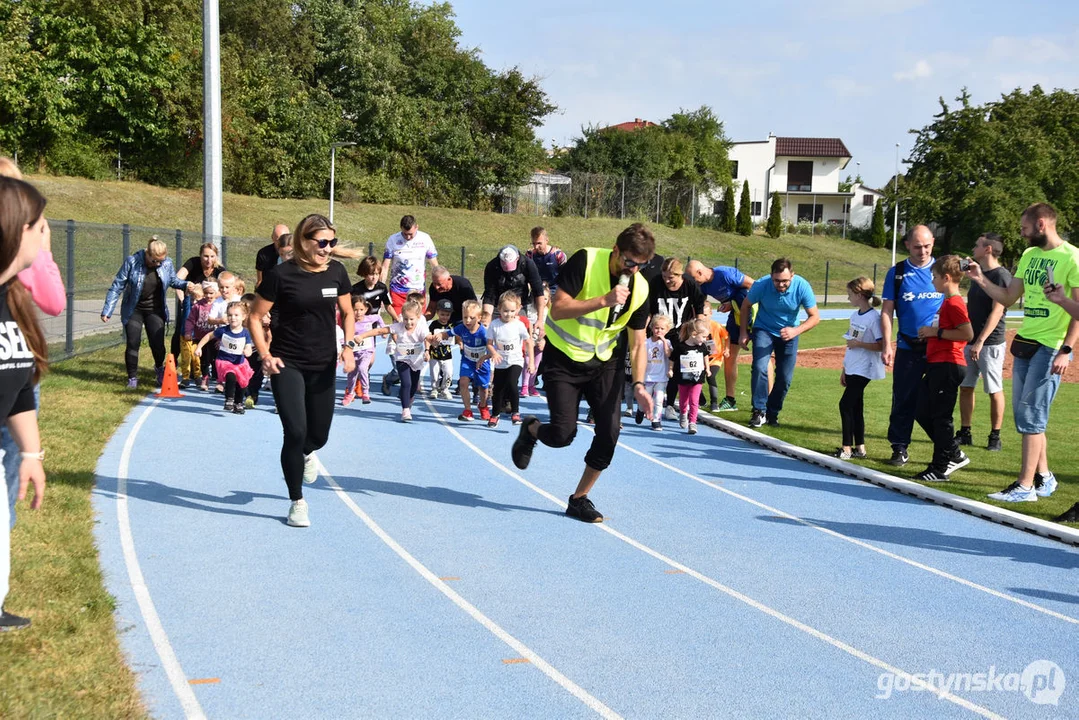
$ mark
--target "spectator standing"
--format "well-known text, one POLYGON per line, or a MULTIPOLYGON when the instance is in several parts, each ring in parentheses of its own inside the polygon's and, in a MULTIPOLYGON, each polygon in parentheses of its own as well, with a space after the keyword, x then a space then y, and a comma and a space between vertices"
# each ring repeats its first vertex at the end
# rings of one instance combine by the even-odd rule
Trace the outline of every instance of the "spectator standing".
MULTIPOLYGON (((170 352, 177 358, 181 357, 182 352, 184 328, 196 294, 204 281, 208 279, 216 279, 224 271, 224 267, 219 263, 217 246, 210 242, 206 242, 200 247, 198 255, 188 259, 177 271, 177 277, 190 283, 196 288, 193 293, 176 290, 176 295, 180 305, 180 312, 175 324, 175 331, 171 341, 171 347, 170 352)), ((189 377, 184 373, 180 373, 183 377, 189 377)))
MULTIPOLYGON (((700 286, 702 293, 713 298, 721 305, 728 305, 730 309, 726 323, 726 329, 730 342, 730 354, 724 365, 725 397, 714 411, 723 412, 736 411, 737 359, 740 348, 740 314, 742 303, 754 280, 736 268, 727 266, 719 266, 709 268, 699 261, 691 260, 687 265, 687 272, 700 286)), ((752 321, 747 326, 752 333, 752 321)))
POLYGON ((888 462, 894 466, 904 466, 909 460, 908 451, 916 415, 919 389, 926 370, 926 343, 918 338, 918 328, 931 325, 939 310, 943 297, 933 286, 932 276, 934 236, 927 226, 919 225, 910 231, 903 242, 910 255, 887 271, 882 290, 881 322, 883 347, 882 358, 885 365, 893 367, 893 388, 888 433, 888 440, 892 448, 892 455, 888 462), (898 334, 896 345, 892 346, 893 314, 898 321, 898 334))
POLYGON ((412 292, 423 294, 426 288, 426 278, 425 261, 430 263, 433 268, 437 266, 437 251, 431 236, 420 230, 415 218, 409 214, 401 218, 399 231, 387 239, 383 257, 381 281, 388 285, 393 310, 392 314, 395 321, 400 321, 400 311, 407 299, 407 295, 412 292))
POLYGON ((519 297, 526 316, 531 323, 541 328, 545 325, 547 316, 546 298, 543 291, 543 283, 536 265, 530 258, 522 257, 516 246, 508 245, 500 249, 498 255, 487 263, 484 270, 484 288, 482 298, 484 316, 494 317, 496 305, 504 292, 511 291, 519 297))
POLYGON ((436 266, 432 272, 432 282, 429 289, 427 312, 428 319, 433 319, 438 310, 439 303, 444 300, 451 302, 450 326, 454 326, 461 322, 463 305, 466 301, 478 299, 471 283, 467 278, 459 275, 452 275, 448 269, 442 266, 436 266))
POLYGON ((567 261, 567 256, 562 250, 549 244, 547 232, 542 226, 536 226, 531 231, 531 249, 527 250, 525 255, 536 264, 541 280, 549 285, 552 295, 557 289, 557 279, 561 268, 567 261))
POLYGON ((834 455, 841 459, 866 458, 864 433, 864 390, 870 381, 885 378, 885 369, 881 359, 881 341, 880 312, 874 308, 882 303, 874 293, 875 287, 871 280, 863 276, 854 279, 847 284, 848 300, 858 309, 850 316, 848 330, 846 334, 846 349, 840 383, 844 391, 839 403, 841 421, 842 445, 834 455))
POLYGON ((291 235, 286 224, 276 224, 272 232, 270 244, 261 248, 256 255, 256 287, 261 284, 265 273, 270 269, 290 258, 292 253, 291 244, 291 235))
POLYGON ((765 424, 778 425, 778 417, 793 379, 799 336, 817 325, 821 321, 814 294, 808 281, 793 273, 790 259, 780 258, 772 263, 770 276, 754 282, 742 304, 741 314, 740 339, 743 348, 748 349, 750 337, 747 325, 752 305, 759 305, 752 335, 753 349, 752 390, 753 410, 749 425, 756 428, 765 424), (768 386, 768 366, 773 353, 775 357, 776 374, 775 381, 769 393, 768 386), (799 322, 798 315, 803 308, 808 316, 806 322, 799 322))
MULTIPOLYGON (((671 327, 666 338, 673 343, 679 339, 678 330, 684 322, 703 315, 704 295, 696 281, 683 273, 684 267, 679 258, 669 257, 663 262, 660 276, 653 278, 649 284, 650 315, 662 314, 671 318, 671 327)), ((675 409, 675 401, 678 391, 678 377, 672 377, 667 384, 666 395, 666 420, 678 420, 678 413, 675 409)))
POLYGON ((1050 409, 1062 376, 1071 362, 1072 347, 1079 338, 1079 320, 1071 317, 1065 309, 1047 298, 1044 287, 1050 282, 1061 285, 1058 295, 1079 297, 1079 249, 1063 240, 1057 232, 1057 213, 1053 207, 1043 202, 1028 206, 1021 217, 1021 235, 1028 243, 1017 268, 1016 275, 1006 288, 997 287, 986 279, 978 263, 970 263, 967 272, 970 278, 994 300, 1007 307, 1024 297, 1024 320, 1012 343, 1011 352, 1014 357, 1012 406, 1016 428, 1022 437, 1022 460, 1018 479, 1001 491, 989 495, 990 499, 1006 502, 1035 502, 1038 497, 1049 497, 1058 485, 1055 476, 1048 468, 1046 430, 1050 409))

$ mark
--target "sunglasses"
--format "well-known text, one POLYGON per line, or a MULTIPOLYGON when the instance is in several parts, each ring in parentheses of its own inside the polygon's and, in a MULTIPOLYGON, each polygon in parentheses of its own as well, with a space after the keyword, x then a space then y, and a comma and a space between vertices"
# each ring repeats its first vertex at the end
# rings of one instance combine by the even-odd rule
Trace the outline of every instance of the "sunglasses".
POLYGON ((338 240, 336 237, 328 240, 324 239, 316 240, 312 238, 306 238, 310 239, 317 244, 320 249, 325 249, 328 245, 328 247, 333 248, 338 244, 338 240))
POLYGON ((626 269, 631 269, 638 268, 638 269, 647 265, 649 261, 636 262, 631 260, 627 257, 623 255, 621 259, 622 266, 626 269))

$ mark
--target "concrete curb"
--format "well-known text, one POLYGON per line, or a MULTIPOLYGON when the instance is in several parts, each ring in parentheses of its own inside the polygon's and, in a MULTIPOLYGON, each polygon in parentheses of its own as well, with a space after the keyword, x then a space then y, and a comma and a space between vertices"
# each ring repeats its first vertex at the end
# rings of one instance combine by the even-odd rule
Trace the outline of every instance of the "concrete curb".
POLYGON ((1015 512, 932 488, 910 481, 787 443, 726 420, 721 419, 702 411, 699 416, 699 422, 741 439, 789 457, 807 462, 839 473, 977 517, 1071 545, 1079 546, 1079 531, 1059 524, 1026 516, 1015 512))

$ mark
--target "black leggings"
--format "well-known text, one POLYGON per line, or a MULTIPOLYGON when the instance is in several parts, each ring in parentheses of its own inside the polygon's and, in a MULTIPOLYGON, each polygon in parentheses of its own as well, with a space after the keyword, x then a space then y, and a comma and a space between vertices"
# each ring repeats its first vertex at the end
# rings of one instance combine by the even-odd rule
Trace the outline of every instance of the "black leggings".
MULTIPOLYGON (((721 366, 711 366, 712 373, 706 380, 711 396, 711 404, 717 404, 722 398, 718 395, 717 378, 723 372, 721 366)), ((705 406, 706 395, 704 387, 702 386, 700 397, 700 405, 705 406)))
POLYGON ((493 400, 491 408, 491 414, 496 417, 500 415, 508 399, 512 414, 519 414, 519 396, 518 389, 522 367, 517 365, 512 365, 506 368, 493 370, 493 400))
MULTIPOLYGON (((554 363, 547 364, 541 370, 551 422, 540 425, 537 432, 538 440, 549 447, 565 447, 572 442, 576 434, 580 400, 583 396, 592 410, 595 422, 594 437, 585 458, 586 466, 601 472, 611 463, 620 432, 620 412, 624 371, 621 357, 592 369, 576 364, 564 366, 554 363)), ((545 364, 551 355, 545 354, 545 364)))
POLYGON ((302 499, 302 484, 304 456, 314 452, 324 446, 327 441, 334 411, 336 366, 332 364, 324 370, 301 370, 287 366, 271 377, 271 387, 283 429, 283 443, 280 456, 282 468, 291 501, 302 499))
MULTIPOLYGON (((224 379, 224 394, 226 402, 233 402, 237 404, 242 404, 246 388, 240 388, 238 382, 236 374, 230 371, 226 371, 226 375, 224 379)), ((246 362, 246 357, 243 361, 246 362)))
POLYGON ((141 344, 143 328, 145 328, 154 361, 155 367, 162 367, 165 362, 165 319, 163 315, 152 312, 141 311, 136 309, 132 314, 124 328, 126 343, 125 362, 128 378, 137 378, 139 352, 141 344))
POLYGON ((870 380, 864 376, 854 375, 846 375, 846 386, 839 403, 842 428, 842 446, 854 446, 863 445, 865 441, 864 406, 864 391, 870 380))
POLYGON ((420 382, 420 370, 414 369, 407 363, 399 361, 395 363, 395 368, 398 374, 401 385, 400 396, 401 405, 402 409, 410 409, 413 403, 414 396, 418 390, 420 382))

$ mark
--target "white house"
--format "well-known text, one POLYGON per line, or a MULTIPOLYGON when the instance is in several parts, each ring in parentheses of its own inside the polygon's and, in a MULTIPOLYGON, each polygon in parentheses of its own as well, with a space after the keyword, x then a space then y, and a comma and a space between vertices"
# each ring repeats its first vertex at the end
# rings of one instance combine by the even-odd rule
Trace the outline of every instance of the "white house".
MULTIPOLYGON (((749 184, 751 215, 755 223, 767 219, 772 191, 779 191, 784 222, 794 223, 805 221, 843 223, 847 206, 856 194, 839 190, 840 174, 848 165, 852 155, 839 138, 813 138, 779 137, 770 134, 766 140, 733 143, 728 154, 731 163, 736 207, 746 180, 749 184)), ((723 191, 719 190, 701 198, 701 206, 722 213, 723 191)))
MULTIPOLYGON (((883 201, 885 196, 882 192, 855 182, 851 190, 853 196, 850 202, 850 212, 848 221, 851 226, 858 227, 869 227, 877 205, 883 201)), ((890 217, 885 220, 891 222, 890 217)))

